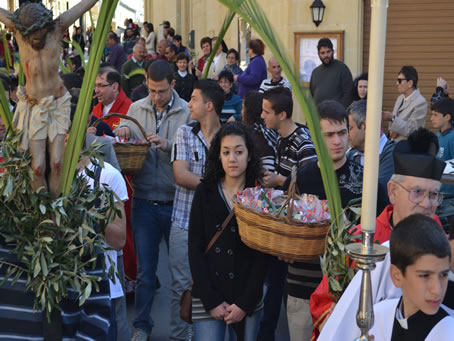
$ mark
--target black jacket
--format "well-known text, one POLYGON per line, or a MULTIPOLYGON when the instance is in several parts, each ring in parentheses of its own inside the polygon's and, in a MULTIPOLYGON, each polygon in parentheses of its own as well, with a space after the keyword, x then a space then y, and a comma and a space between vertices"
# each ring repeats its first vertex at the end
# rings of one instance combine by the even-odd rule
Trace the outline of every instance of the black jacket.
POLYGON ((232 218, 222 234, 212 247, 206 256, 204 254, 206 247, 229 213, 229 209, 222 197, 216 185, 212 185, 202 182, 197 188, 194 196, 189 225, 189 261, 194 283, 192 293, 194 297, 200 298, 207 312, 216 307, 225 301, 229 304, 235 304, 249 315, 253 313, 263 294, 262 289, 268 266, 268 256, 264 254, 249 248, 240 239, 236 217, 232 218))

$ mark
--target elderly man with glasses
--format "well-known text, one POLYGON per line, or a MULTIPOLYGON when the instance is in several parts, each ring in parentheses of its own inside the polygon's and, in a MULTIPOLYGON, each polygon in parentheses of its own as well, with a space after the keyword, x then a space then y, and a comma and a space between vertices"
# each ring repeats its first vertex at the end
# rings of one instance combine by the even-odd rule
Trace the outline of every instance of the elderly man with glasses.
POLYGON ((427 103, 417 87, 418 79, 418 74, 415 68, 411 66, 403 66, 399 72, 396 83, 397 89, 400 94, 396 101, 392 112, 384 111, 382 117, 384 121, 390 121, 391 123, 389 127, 389 138, 396 140, 407 139, 410 133, 420 127, 424 126, 425 120, 427 113, 427 103))
MULTIPOLYGON (((176 188, 171 161, 171 150, 176 132, 179 127, 189 122, 189 110, 186 101, 180 98, 174 89, 175 83, 174 77, 168 63, 164 61, 158 60, 149 65, 146 80, 149 91, 148 97, 133 103, 130 108, 127 115, 136 119, 142 126, 147 134, 146 139, 152 143, 147 157, 141 171, 132 177, 133 190, 132 213, 132 222, 135 247, 138 263, 138 270, 135 300, 136 315, 133 324, 135 329, 132 340, 146 340, 151 333, 153 322, 150 316, 151 309, 156 288, 156 275, 159 253, 159 243, 163 235, 168 246, 174 197, 176 188)), ((123 120, 115 132, 119 138, 127 139, 133 137, 140 139, 144 139, 137 127, 131 121, 123 120)))
MULTIPOLYGON (((440 181, 446 163, 434 157, 438 150, 438 142, 435 134, 424 128, 420 128, 409 135, 408 140, 400 141, 396 146, 394 152, 394 173, 388 184, 388 192, 391 205, 385 208, 376 221, 376 231, 373 238, 389 247, 389 237, 394 226, 402 220, 410 215, 418 213, 433 218, 439 223, 439 219, 435 214, 436 208, 441 204, 443 197, 440 191, 440 181)), ((361 273, 357 273, 338 302, 322 330, 319 339, 324 341, 345 340, 353 340, 360 336, 360 331, 356 324, 356 314, 358 307, 361 283, 361 273)), ((372 292, 374 304, 386 299, 395 298, 401 296, 401 291, 392 284, 390 273, 390 259, 388 254, 383 262, 377 263, 376 269, 371 272, 372 292)), ((311 297, 311 308, 316 306, 317 301, 321 303, 321 294, 317 297, 311 297)))
MULTIPOLYGON (((114 67, 103 67, 99 69, 95 82, 95 93, 98 103, 93 109, 93 117, 100 118, 109 114, 116 113, 124 115, 127 113, 132 102, 126 95, 120 86, 121 78, 120 74, 114 67)), ((120 123, 121 119, 117 117, 108 117, 105 121, 113 131, 120 123)))

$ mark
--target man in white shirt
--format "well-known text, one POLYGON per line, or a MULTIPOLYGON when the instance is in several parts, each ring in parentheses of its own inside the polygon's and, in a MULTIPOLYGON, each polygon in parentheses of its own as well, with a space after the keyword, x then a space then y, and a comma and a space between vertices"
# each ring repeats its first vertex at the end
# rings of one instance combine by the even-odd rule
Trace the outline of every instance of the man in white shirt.
POLYGON ((115 281, 109 280, 110 288, 110 295, 115 313, 116 334, 119 340, 129 340, 131 335, 127 319, 126 302, 121 282, 124 281, 124 272, 122 258, 118 256, 126 242, 126 218, 124 208, 124 202, 128 200, 128 196, 125 181, 121 173, 115 168, 108 163, 104 161, 104 168, 94 165, 88 157, 79 162, 80 174, 86 178, 88 184, 92 189, 96 186, 106 186, 116 194, 119 200, 115 202, 115 206, 120 212, 111 223, 106 226, 105 233, 106 246, 113 249, 105 251, 106 263, 106 269, 110 269, 110 260, 120 275, 119 279, 116 274, 115 281), (94 173, 95 179, 87 176, 86 169, 94 173))

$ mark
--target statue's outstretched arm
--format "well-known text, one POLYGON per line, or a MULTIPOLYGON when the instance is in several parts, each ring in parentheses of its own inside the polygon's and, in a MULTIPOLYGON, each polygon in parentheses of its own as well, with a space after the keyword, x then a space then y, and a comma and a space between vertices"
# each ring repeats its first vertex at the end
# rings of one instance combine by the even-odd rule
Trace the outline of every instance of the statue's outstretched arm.
POLYGON ((11 19, 12 13, 12 12, 2 8, 0 8, 0 22, 2 22, 7 28, 11 28, 13 27, 13 23, 11 19))
POLYGON ((67 28, 72 24, 87 11, 93 7, 98 0, 82 0, 76 5, 70 9, 63 13, 58 17, 61 27, 62 25, 65 29, 67 28))

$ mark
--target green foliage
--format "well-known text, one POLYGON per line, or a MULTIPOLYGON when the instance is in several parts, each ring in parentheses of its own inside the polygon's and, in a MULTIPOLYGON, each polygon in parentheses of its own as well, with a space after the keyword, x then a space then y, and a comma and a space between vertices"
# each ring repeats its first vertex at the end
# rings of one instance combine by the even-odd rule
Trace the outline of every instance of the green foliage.
POLYGON ((61 188, 63 195, 68 195, 70 191, 79 157, 85 137, 88 118, 91 104, 93 89, 99 66, 104 50, 106 38, 109 31, 113 16, 119 0, 103 0, 98 19, 96 31, 94 33, 93 42, 91 47, 89 59, 84 78, 69 137, 68 143, 65 150, 61 180, 61 188))
POLYGON ((212 63, 217 50, 222 43, 222 41, 235 15, 235 11, 229 10, 225 18, 220 30, 214 47, 213 47, 209 57, 206 63, 207 63, 204 72, 202 76, 203 79, 206 79, 208 75, 209 70, 212 63))
POLYGON ((5 90, 3 86, 3 84, 0 80, 0 117, 1 117, 7 131, 10 132, 12 128, 12 121, 13 115, 11 111, 9 106, 9 102, 5 94, 5 90))
MULTIPOLYGON (((25 86, 25 77, 22 65, 19 60, 19 62, 18 62, 15 63, 14 68, 15 71, 18 75, 18 85, 23 86, 25 86)), ((20 61, 20 58, 19 52, 15 52, 14 56, 15 55, 20 61)))
MULTIPOLYGON (((8 247, 18 262, 10 262, 0 258, 0 267, 6 267, 6 276, 3 282, 10 279, 13 285, 21 276, 26 279, 26 290, 31 290, 35 297, 34 308, 46 311, 49 320, 52 309, 59 309, 59 303, 67 294, 68 287, 79 293, 79 304, 83 304, 93 290, 98 290, 98 281, 102 278, 86 273, 95 267, 97 252, 104 252, 104 239, 103 234, 106 227, 120 213, 115 207, 115 195, 110 189, 99 187, 90 189, 85 178, 79 175, 75 177, 69 196, 56 198, 41 188, 36 191, 32 190, 30 184, 33 173, 31 165, 31 155, 21 153, 16 148, 20 135, 14 135, 0 145, 5 161, 0 165, 5 171, 0 175, 0 242, 5 242, 1 247, 8 247)), ((91 150, 87 156, 93 156, 96 150, 91 150)), ((111 268, 108 273, 113 274, 115 270, 111 268)))
POLYGON ((85 59, 84 57, 84 53, 80 45, 80 44, 73 40, 71 41, 69 41, 65 39, 66 40, 62 40, 65 42, 72 45, 76 50, 81 58, 82 65, 85 69, 86 65, 85 59))
POLYGON ((360 198, 352 201, 344 211, 344 217, 343 224, 339 226, 332 224, 326 240, 326 245, 322 265, 323 272, 328 279, 328 286, 331 299, 335 302, 337 302, 352 279, 356 272, 348 255, 345 246, 351 243, 356 239, 360 239, 361 236, 353 235, 356 231, 355 227, 359 221, 361 209, 360 204, 360 198))
POLYGON ((127 75, 123 75, 123 76, 125 79, 129 79, 137 75, 141 75, 144 76, 145 74, 145 69, 141 68, 138 68, 132 71, 127 75))
MULTIPOLYGON (((60 68, 63 74, 67 74, 72 72, 72 70, 71 70, 69 65, 67 66, 66 67, 61 59, 59 62, 60 68)), ((69 62, 69 59, 68 60, 69 62)))
POLYGON ((4 58, 7 70, 10 72, 12 68, 11 61, 11 55, 8 43, 6 37, 6 33, 3 29, 1 32, 2 37, 2 41, 4 49, 4 58))

